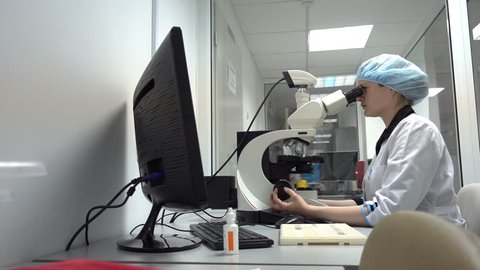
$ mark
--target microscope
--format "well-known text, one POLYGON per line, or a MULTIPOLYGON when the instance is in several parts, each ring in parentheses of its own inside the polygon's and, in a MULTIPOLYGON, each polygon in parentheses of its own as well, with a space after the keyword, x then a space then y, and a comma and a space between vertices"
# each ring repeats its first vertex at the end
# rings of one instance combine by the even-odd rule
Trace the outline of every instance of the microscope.
MULTIPOLYGON (((270 209, 270 196, 273 190, 274 186, 267 178, 263 172, 261 159, 264 152, 270 144, 280 140, 291 139, 296 139, 311 143, 316 133, 316 129, 320 127, 327 116, 336 114, 346 109, 349 104, 356 101, 356 98, 363 94, 363 88, 358 86, 345 93, 340 90, 335 91, 329 95, 322 98, 309 101, 302 105, 288 118, 287 122, 291 129, 285 130, 278 130, 265 133, 251 140, 243 149, 239 157, 237 165, 237 188, 238 210, 243 213, 250 212, 262 211, 270 209)), ((308 72, 297 70, 289 70, 283 72, 284 78, 290 88, 296 88, 302 92, 309 87, 313 87, 316 83, 316 78, 308 72)))

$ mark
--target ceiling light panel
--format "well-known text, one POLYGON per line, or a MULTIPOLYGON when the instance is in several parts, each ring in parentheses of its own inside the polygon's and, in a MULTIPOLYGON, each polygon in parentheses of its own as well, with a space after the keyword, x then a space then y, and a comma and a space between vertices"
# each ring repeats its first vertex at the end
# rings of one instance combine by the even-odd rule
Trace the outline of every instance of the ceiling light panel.
POLYGON ((323 51, 340 50, 360 48, 364 48, 372 30, 373 25, 362 25, 360 26, 345 27, 339 28, 335 28, 312 30, 309 33, 309 51, 323 51))
POLYGON ((338 75, 334 76, 317 77, 317 82, 315 86, 315 88, 319 88, 338 87, 350 85, 354 85, 356 79, 356 75, 338 75))
POLYGON ((439 93, 445 89, 446 88, 429 88, 428 97, 433 97, 437 95, 439 93))
POLYGON ((480 40, 480 23, 478 24, 474 27, 472 31, 472 35, 474 40, 480 40))

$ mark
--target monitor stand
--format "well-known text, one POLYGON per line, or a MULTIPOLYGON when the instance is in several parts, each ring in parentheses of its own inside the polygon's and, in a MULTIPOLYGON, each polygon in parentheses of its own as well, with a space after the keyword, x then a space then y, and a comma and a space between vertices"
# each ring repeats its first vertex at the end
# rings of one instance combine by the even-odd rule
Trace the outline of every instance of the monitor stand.
POLYGON ((180 251, 192 249, 198 247, 201 243, 201 239, 190 234, 160 234, 155 239, 154 231, 158 215, 162 207, 163 204, 153 201, 151 210, 147 220, 139 234, 134 238, 126 239, 117 241, 117 247, 122 250, 133 252, 154 253, 160 253, 180 251))

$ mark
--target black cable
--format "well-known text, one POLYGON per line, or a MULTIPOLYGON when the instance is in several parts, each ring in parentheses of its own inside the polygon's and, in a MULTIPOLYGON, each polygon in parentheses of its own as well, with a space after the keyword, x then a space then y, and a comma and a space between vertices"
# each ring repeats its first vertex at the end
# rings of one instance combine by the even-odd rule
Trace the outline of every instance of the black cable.
POLYGON ((173 214, 175 213, 165 214, 166 210, 164 209, 162 210, 162 214, 161 219, 160 217, 157 221, 157 224, 159 220, 161 220, 160 224, 163 225, 164 218, 169 215, 173 214))
POLYGON ((212 218, 219 219, 224 218, 228 212, 228 208, 227 211, 223 215, 219 217, 211 215, 211 214, 205 211, 205 209, 202 209, 204 210, 200 210, 207 215, 212 218))
POLYGON ((169 222, 169 223, 173 223, 177 218, 185 214, 197 214, 198 212, 202 212, 202 211, 208 215, 214 218, 217 218, 205 212, 205 210, 208 208, 203 208, 198 210, 183 212, 177 212, 173 213, 173 216, 169 222))
POLYGON ((196 212, 193 213, 202 219, 206 222, 210 222, 209 221, 196 212))
POLYGON ((173 223, 178 217, 184 214, 185 213, 181 213, 175 212, 170 219, 169 223, 173 223))
MULTIPOLYGON (((97 206, 93 208, 97 208, 98 207, 103 208, 95 214, 91 219, 87 217, 86 221, 74 234, 68 243, 66 247, 65 251, 68 251, 76 238, 80 233, 82 230, 87 228, 90 223, 94 220, 107 209, 111 206, 111 205, 122 193, 124 191, 132 185, 134 185, 132 190, 131 188, 127 193, 127 197, 128 198, 132 195, 135 190, 135 186, 139 184, 140 182, 148 180, 148 178, 144 178, 140 177, 132 180, 121 189, 105 206, 97 206)), ((128 200, 129 199, 126 199, 122 205, 128 200)), ((88 240, 88 238, 86 235, 86 239, 88 240)), ((90 210, 89 213, 91 213, 90 210)))
MULTIPOLYGON (((158 225, 164 225, 163 221, 165 217, 176 214, 175 212, 167 214, 165 214, 166 209, 162 209, 162 213, 160 218, 157 219, 155 224, 158 225)), ((131 234, 138 228, 145 225, 146 224, 142 223, 135 226, 129 233, 130 234, 131 234)))
MULTIPOLYGON (((170 225, 158 223, 156 223, 156 225, 165 226, 178 231, 185 232, 193 232, 190 230, 185 230, 176 228, 170 225)), ((132 234, 135 229, 139 228, 139 227, 144 225, 145 224, 141 224, 137 225, 131 230, 129 234, 132 234)))
POLYGON ((113 203, 126 189, 132 185, 132 183, 130 182, 124 186, 106 205, 102 205, 96 206, 90 209, 87 214, 86 217, 85 224, 85 240, 87 245, 89 245, 88 236, 88 224, 91 222, 89 217, 92 211, 96 209, 100 209, 113 203))
MULTIPOLYGON (((86 223, 85 230, 85 239, 86 245, 89 245, 88 234, 88 226, 95 218, 90 219, 90 214, 95 210, 99 209, 103 212, 107 209, 111 209, 118 208, 124 205, 128 200, 130 196, 132 196, 135 191, 136 186, 141 182, 138 182, 132 185, 127 192, 127 196, 122 203, 117 205, 111 206, 111 205, 115 200, 118 196, 115 197, 109 202, 105 205, 101 205, 97 206, 94 207, 89 210, 86 216, 85 225, 86 223)), ((116 195, 120 195, 122 191, 121 191, 116 195)))
MULTIPOLYGON (((159 225, 164 225, 163 220, 165 217, 176 214, 174 213, 165 214, 166 209, 162 209, 162 212, 161 217, 156 220, 156 224, 159 225)), ((142 223, 135 226, 129 233, 130 234, 131 234, 138 228, 145 225, 146 224, 142 223)))
POLYGON ((193 232, 191 230, 187 230, 176 228, 172 226, 165 224, 161 225, 164 226, 165 226, 177 231, 186 232, 191 232, 189 233, 193 232))
POLYGON ((284 78, 283 78, 279 80, 272 86, 260 105, 250 123, 241 141, 237 146, 235 149, 227 159, 213 175, 207 180, 206 184, 207 184, 214 179, 219 172, 225 167, 238 150, 239 147, 242 146, 247 137, 251 127, 266 101, 269 96, 273 90, 278 84, 284 80, 286 79, 284 78))
MULTIPOLYGON (((159 225, 164 225, 163 221, 165 217, 170 215, 174 215, 176 213, 173 213, 165 214, 166 209, 162 209, 162 212, 161 217, 160 217, 156 220, 156 224, 159 225)), ((138 228, 145 225, 146 224, 142 223, 135 226, 129 233, 130 234, 131 234, 138 228)))
MULTIPOLYGON (((156 224, 156 225, 165 226, 175 229, 169 225, 163 223, 164 218, 168 216, 172 216, 171 220, 168 222, 170 223, 174 222, 176 219, 182 215, 187 214, 195 214, 206 222, 210 222, 199 214, 198 213, 198 212, 202 212, 208 216, 215 219, 221 219, 225 217, 225 216, 228 212, 228 210, 221 216, 215 216, 207 212, 206 211, 207 208, 197 210, 188 212, 174 212, 166 214, 165 213, 165 209, 162 210, 162 214, 160 218, 157 219, 156 224)), ((129 233, 130 235, 138 228, 144 225, 145 224, 137 224, 129 233)))
MULTIPOLYGON (((170 226, 163 223, 164 218, 168 216, 172 216, 172 218, 169 222, 169 223, 173 223, 179 216, 186 214, 197 214, 198 216, 197 212, 204 211, 205 211, 206 208, 198 210, 197 210, 190 212, 185 212, 177 213, 179 212, 174 212, 167 214, 165 214, 165 209, 163 209, 161 217, 157 219, 156 224, 157 225, 166 226, 170 226)), ((131 234, 135 231, 135 230, 141 226, 145 225, 143 224, 138 224, 128 233, 131 234)), ((201 218, 205 220, 206 221, 203 217, 199 216, 201 218)), ((205 212, 208 216, 209 214, 205 212)), ((212 217, 214 216, 209 215, 212 217)), ((213 217, 216 218, 218 217, 213 217)))
MULTIPOLYGON (((101 209, 102 212, 106 210, 107 209, 112 209, 119 208, 126 204, 130 196, 127 196, 122 203, 116 205, 112 205, 108 206, 107 205, 94 207, 95 208, 90 209, 89 213, 94 210, 99 209, 101 209)), ((88 235, 88 231, 87 229, 89 224, 94 221, 93 217, 90 221, 88 218, 89 215, 88 214, 86 219, 85 234, 85 239, 86 245, 89 245, 88 235)))
POLYGON ((139 224, 135 226, 129 233, 130 235, 138 228, 144 225, 145 224, 139 224))

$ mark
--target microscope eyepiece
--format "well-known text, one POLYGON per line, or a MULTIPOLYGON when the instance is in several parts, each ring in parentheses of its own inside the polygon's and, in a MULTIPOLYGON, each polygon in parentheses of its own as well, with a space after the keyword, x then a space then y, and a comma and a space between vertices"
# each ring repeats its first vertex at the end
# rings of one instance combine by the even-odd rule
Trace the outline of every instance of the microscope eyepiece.
POLYGON ((364 90, 363 86, 360 85, 350 90, 344 94, 347 100, 348 104, 355 102, 357 97, 359 97, 363 95, 364 94, 364 90))

